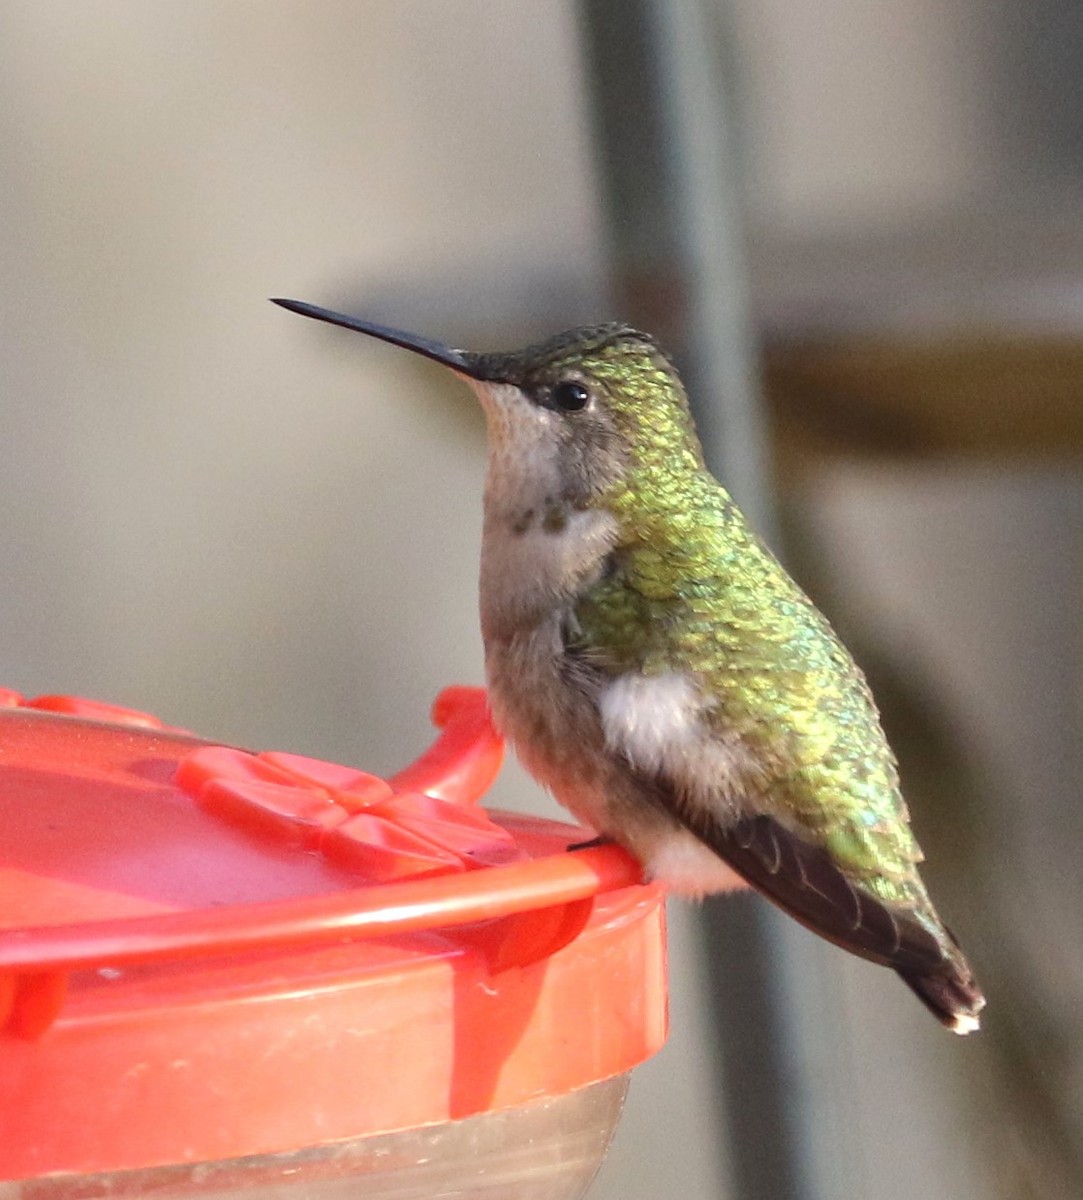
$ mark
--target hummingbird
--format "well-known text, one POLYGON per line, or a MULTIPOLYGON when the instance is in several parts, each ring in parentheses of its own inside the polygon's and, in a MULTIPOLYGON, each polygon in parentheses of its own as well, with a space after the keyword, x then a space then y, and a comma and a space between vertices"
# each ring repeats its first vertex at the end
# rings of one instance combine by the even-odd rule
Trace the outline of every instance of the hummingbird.
POLYGON ((620 323, 578 328, 514 353, 475 353, 295 300, 275 299, 283 308, 402 347, 450 368, 471 386, 485 412, 488 438, 480 574, 480 616, 491 716, 528 771, 583 823, 636 856, 648 877, 690 897, 750 886, 817 934, 858 956, 892 968, 944 1025, 960 1035, 977 1029, 985 999, 951 930, 940 920, 919 874, 922 853, 912 833, 894 759, 864 676, 825 618, 754 532, 729 494, 707 469, 682 382, 671 358, 652 337, 620 323))

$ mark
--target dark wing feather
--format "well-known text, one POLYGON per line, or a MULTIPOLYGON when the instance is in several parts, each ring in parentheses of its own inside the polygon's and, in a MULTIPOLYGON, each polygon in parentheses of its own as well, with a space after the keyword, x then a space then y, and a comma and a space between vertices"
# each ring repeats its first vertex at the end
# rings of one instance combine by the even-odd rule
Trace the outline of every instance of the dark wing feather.
POLYGON ((727 828, 712 820, 697 821, 692 831, 761 893, 813 931, 852 952, 880 964, 912 972, 929 971, 940 966, 945 956, 937 937, 907 913, 891 909, 845 876, 825 851, 798 838, 768 815, 744 817, 727 828))
POLYGON ((769 815, 749 816, 725 825, 710 812, 674 803, 672 791, 656 784, 655 799, 758 891, 818 935, 863 958, 893 968, 939 1021, 961 1033, 975 1027, 985 999, 951 932, 942 926, 940 938, 913 913, 884 903, 846 876, 825 851, 794 835, 769 815))

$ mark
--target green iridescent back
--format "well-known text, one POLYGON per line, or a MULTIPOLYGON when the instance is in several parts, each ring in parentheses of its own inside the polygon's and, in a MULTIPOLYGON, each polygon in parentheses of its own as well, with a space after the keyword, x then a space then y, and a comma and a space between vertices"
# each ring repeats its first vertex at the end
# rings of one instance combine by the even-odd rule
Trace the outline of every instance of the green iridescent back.
POLYGON ((928 900, 913 865, 921 855, 908 827, 895 764, 865 680, 827 622, 751 530, 731 497, 706 471, 681 384, 667 358, 647 338, 623 331, 591 355, 576 354, 579 368, 604 387, 605 402, 630 447, 626 474, 600 502, 617 516, 621 530, 616 557, 617 569, 583 598, 576 611, 585 642, 599 668, 615 675, 632 669, 651 675, 680 669, 691 675, 713 702, 704 715, 717 731, 737 737, 758 765, 744 785, 760 807, 823 846, 845 871, 881 900, 922 908, 928 900))

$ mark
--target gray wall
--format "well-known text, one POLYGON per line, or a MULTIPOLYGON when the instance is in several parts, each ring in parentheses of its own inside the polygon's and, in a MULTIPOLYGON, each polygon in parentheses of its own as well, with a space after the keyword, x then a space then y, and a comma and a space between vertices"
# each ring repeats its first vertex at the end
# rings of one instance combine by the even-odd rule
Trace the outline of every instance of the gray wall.
MULTIPOLYGON (((334 304, 483 348, 503 346, 606 312, 599 218, 571 4, 520 0, 322 0, 4 0, 0 5, 0 505, 0 683, 30 692, 70 691, 143 708, 220 739, 285 748, 391 770, 428 740, 427 705, 443 683, 482 678, 474 599, 484 429, 467 393, 423 364, 291 317, 264 302, 278 293, 334 304)), ((1054 4, 734 0, 729 16, 754 254, 770 265, 773 245, 907 227, 1007 195, 1004 183, 1020 177, 1043 192, 1075 187, 1079 144, 1060 90, 1034 66, 1036 32, 1013 38, 1020 12, 1053 21, 1054 4), (1000 133, 1005 76, 1035 80, 1029 140, 1000 133)), ((974 1092, 958 1053, 888 978, 846 961, 847 1005, 838 1022, 860 1091, 843 1105, 866 1196, 984 1197, 992 1117, 964 1120, 974 1092)), ((639 1077, 618 1143, 593 1196, 714 1197, 725 1186, 724 1101, 714 1096, 695 949, 679 912, 674 923, 674 1041, 639 1077)), ((937 577, 938 546, 916 545, 898 497, 926 481, 847 477, 809 503, 825 539, 842 548, 838 576, 867 600, 871 620, 909 579, 878 572, 867 547, 907 546, 921 578, 937 577), (869 523, 871 496, 899 520, 869 523)), ((913 593, 927 652, 971 698, 1041 664, 1007 653, 995 677, 980 674, 986 650, 913 593)), ((1041 530, 1048 496, 1012 485, 988 505, 958 509, 949 482, 917 520, 939 523, 950 509, 971 537, 1013 505, 1041 530)), ((496 792, 500 804, 554 810, 513 768, 496 792)), ((1021 571, 1011 613, 1025 613, 1037 595, 1056 608, 1046 575, 1021 571)), ((1011 725, 1011 705, 992 714, 973 704, 974 723, 996 742, 996 719, 1011 725)), ((787 285, 759 297, 767 320, 786 314, 787 285)), ((944 612, 968 610, 963 585, 944 612)))

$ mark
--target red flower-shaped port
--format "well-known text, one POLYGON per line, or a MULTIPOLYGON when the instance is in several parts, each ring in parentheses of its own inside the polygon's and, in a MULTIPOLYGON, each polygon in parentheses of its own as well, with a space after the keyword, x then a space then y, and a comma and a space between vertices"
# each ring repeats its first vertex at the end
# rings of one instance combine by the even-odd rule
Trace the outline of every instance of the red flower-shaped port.
POLYGON ((270 838, 302 851, 322 853, 338 866, 354 870, 368 883, 452 873, 517 861, 525 857, 513 838, 473 802, 495 774, 494 737, 474 689, 449 689, 438 700, 433 714, 445 733, 426 757, 388 782, 372 774, 320 760, 282 752, 251 753, 223 746, 199 747, 188 754, 178 766, 175 783, 214 816, 259 837, 270 838), (427 784, 432 792, 415 790, 427 784))

